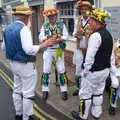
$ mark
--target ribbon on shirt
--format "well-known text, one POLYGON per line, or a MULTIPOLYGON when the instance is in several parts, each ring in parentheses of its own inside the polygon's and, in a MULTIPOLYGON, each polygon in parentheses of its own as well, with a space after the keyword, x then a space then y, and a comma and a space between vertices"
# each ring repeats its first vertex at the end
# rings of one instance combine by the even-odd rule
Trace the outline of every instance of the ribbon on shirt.
POLYGON ((87 25, 89 21, 89 18, 84 25, 82 25, 83 30, 87 25))
POLYGON ((60 57, 61 60, 63 55, 63 50, 60 48, 56 48, 56 57, 57 61, 60 57))
POLYGON ((66 46, 67 45, 63 42, 59 44, 59 48, 56 49, 56 59, 61 58, 62 58, 64 50, 65 50, 66 46))

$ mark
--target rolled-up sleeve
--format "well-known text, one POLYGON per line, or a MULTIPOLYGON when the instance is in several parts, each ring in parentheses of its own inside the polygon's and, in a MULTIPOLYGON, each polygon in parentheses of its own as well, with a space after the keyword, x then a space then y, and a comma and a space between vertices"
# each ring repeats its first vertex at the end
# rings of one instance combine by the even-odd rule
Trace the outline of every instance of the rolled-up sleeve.
POLYGON ((87 53, 85 58, 84 69, 85 72, 89 72, 89 71, 92 67, 93 64, 95 60, 95 56, 98 50, 100 45, 101 45, 101 37, 99 33, 97 32, 95 33, 93 33, 90 37, 88 43, 87 53))
POLYGON ((113 49, 111 57, 111 63, 110 72, 115 75, 117 76, 116 73, 117 73, 117 69, 115 63, 115 54, 113 49))
POLYGON ((3 41, 1 45, 2 52, 5 57, 6 51, 4 39, 3 37, 3 41))
POLYGON ((45 35, 45 31, 44 26, 42 26, 40 31, 39 38, 39 42, 41 42, 47 38, 45 35))
POLYGON ((24 51, 27 55, 36 55, 36 53, 37 53, 39 49, 39 45, 33 45, 33 41, 30 29, 26 26, 24 26, 21 30, 20 32, 21 40, 22 47, 24 51))
POLYGON ((66 40, 68 40, 68 32, 66 27, 64 23, 63 28, 63 36, 62 34, 61 39, 66 40))
POLYGON ((73 35, 74 37, 75 33, 77 33, 77 28, 78 18, 75 19, 74 28, 73 35))

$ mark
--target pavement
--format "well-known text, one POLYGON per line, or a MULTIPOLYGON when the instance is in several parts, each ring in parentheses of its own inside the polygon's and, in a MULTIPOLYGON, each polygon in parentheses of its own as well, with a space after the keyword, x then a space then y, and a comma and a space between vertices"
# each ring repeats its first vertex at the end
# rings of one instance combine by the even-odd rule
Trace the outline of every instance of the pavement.
MULTIPOLYGON (((74 77, 75 66, 72 63, 72 54, 68 52, 66 52, 65 56, 65 60, 66 70, 68 77, 69 81, 68 88, 68 99, 67 101, 63 101, 61 98, 60 90, 58 86, 56 86, 55 68, 54 65, 52 65, 50 79, 50 90, 48 100, 46 102, 59 111, 70 118, 70 120, 74 120, 73 119, 71 115, 71 111, 74 110, 78 110, 79 101, 79 97, 77 96, 72 96, 73 91, 75 90, 74 77)), ((116 111, 116 115, 114 116, 109 116, 108 111, 109 104, 108 103, 108 94, 106 93, 104 93, 104 98, 103 109, 103 113, 100 120, 119 120, 120 116, 120 101, 119 99, 119 106, 116 111)), ((42 52, 37 54, 37 58, 36 65, 38 73, 38 83, 36 87, 36 92, 40 97, 41 99, 42 94, 41 89, 40 80, 39 80, 42 74, 43 65, 42 56, 42 52)), ((1 49, 0 50, 0 61, 2 61, 5 65, 9 67, 9 62, 3 55, 1 49)), ((90 114, 89 116, 89 120, 94 120, 90 114)))

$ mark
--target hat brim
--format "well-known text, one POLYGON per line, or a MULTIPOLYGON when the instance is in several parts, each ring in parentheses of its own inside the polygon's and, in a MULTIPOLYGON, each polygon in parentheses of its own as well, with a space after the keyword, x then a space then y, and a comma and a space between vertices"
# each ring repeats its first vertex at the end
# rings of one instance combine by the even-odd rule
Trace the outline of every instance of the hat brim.
POLYGON ((79 9, 85 6, 91 9, 92 9, 92 7, 91 3, 87 2, 80 2, 77 4, 77 8, 79 8, 79 9))
POLYGON ((15 11, 17 12, 12 12, 12 15, 30 15, 34 12, 30 11, 24 12, 25 11, 15 11))
POLYGON ((57 13, 54 14, 46 15, 48 17, 57 15, 57 13))
POLYGON ((49 16, 55 15, 59 13, 59 10, 55 9, 51 9, 49 10, 43 11, 43 15, 48 17, 49 16))
POLYGON ((86 5, 88 4, 84 5, 86 4, 82 5, 80 5, 79 8, 81 8, 85 6, 91 9, 92 9, 92 6, 90 5, 86 5))
POLYGON ((106 24, 105 21, 101 21, 96 18, 97 17, 91 16, 91 20, 92 19, 95 21, 104 25, 106 24))
POLYGON ((48 14, 50 13, 46 14, 43 14, 43 15, 48 17, 51 16, 59 14, 56 12, 57 13, 52 13, 48 14))

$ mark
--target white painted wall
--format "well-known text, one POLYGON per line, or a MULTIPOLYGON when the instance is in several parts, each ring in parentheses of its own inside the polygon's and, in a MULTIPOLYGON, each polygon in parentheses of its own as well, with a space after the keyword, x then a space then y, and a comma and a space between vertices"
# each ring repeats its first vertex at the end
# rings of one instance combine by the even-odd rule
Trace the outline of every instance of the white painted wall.
POLYGON ((107 7, 109 7, 120 6, 120 0, 101 0, 101 6, 102 8, 107 7))
POLYGON ((44 0, 44 10, 51 9, 49 8, 54 8, 54 4, 53 0, 44 0))
POLYGON ((0 7, 2 7, 2 3, 1 0, 0 1, 0 7))

